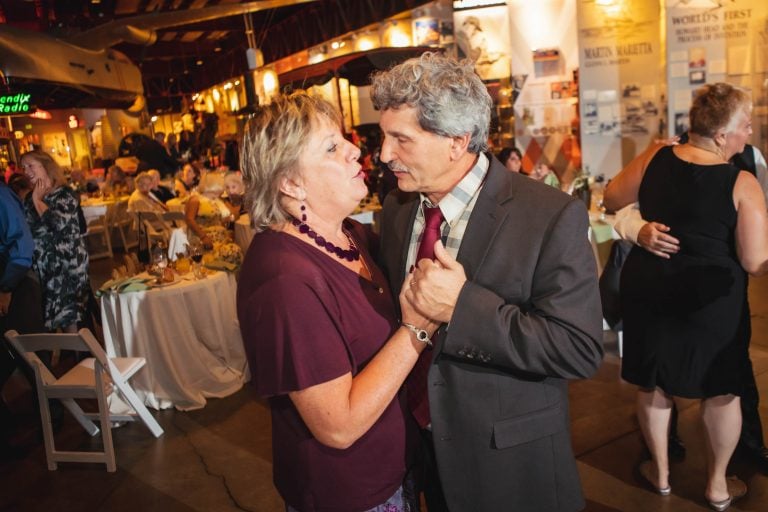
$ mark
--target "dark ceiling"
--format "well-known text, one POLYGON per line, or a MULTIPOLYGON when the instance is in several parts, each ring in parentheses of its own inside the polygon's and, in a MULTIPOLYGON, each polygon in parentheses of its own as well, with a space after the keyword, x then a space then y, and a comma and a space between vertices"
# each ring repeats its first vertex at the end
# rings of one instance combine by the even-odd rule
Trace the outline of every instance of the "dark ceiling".
MULTIPOLYGON (((141 70, 149 112, 178 111, 183 97, 244 73, 247 69, 246 52, 248 45, 244 15, 238 14, 205 21, 167 28, 157 29, 157 41, 148 47, 120 42, 115 48, 128 56, 141 70)), ((257 45, 263 52, 265 62, 271 62, 372 23, 428 3, 423 0, 321 0, 264 10, 250 14, 257 45)), ((161 13, 191 11, 208 7, 250 3, 257 3, 234 0, 0 0, 0 22, 31 30, 39 30, 64 39, 111 21, 123 21, 134 16, 161 13)))

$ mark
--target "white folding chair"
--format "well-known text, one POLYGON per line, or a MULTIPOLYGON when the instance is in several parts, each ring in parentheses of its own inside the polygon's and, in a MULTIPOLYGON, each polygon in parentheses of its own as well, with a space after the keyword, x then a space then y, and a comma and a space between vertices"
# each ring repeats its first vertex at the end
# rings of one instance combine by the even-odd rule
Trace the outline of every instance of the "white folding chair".
POLYGON ((117 201, 108 212, 107 225, 112 229, 116 229, 120 235, 123 245, 124 250, 127 252, 129 249, 138 245, 138 233, 135 224, 135 218, 134 214, 127 211, 128 202, 126 200, 122 201, 117 201))
POLYGON ((147 239, 148 247, 152 247, 154 243, 161 240, 167 244, 168 244, 173 228, 168 222, 166 222, 161 214, 154 212, 140 212, 139 217, 143 224, 147 239))
POLYGON ((112 422, 141 420, 156 438, 164 432, 128 383, 129 379, 146 364, 145 358, 108 358, 103 349, 88 329, 82 329, 76 334, 31 334, 21 335, 13 330, 5 332, 5 337, 32 368, 35 374, 47 461, 49 470, 57 470, 57 462, 76 462, 105 463, 108 472, 117 471, 111 429, 112 422), (81 425, 92 437, 102 431, 103 451, 60 451, 55 448, 48 399, 59 399, 81 425), (88 352, 93 356, 82 361, 62 376, 57 379, 37 356, 35 351, 56 349, 88 352), (118 415, 110 413, 107 398, 113 392, 118 393, 122 399, 132 407, 135 413, 118 415), (96 399, 99 413, 85 413, 75 399, 96 399), (94 422, 98 418, 101 430, 94 422))
POLYGON ((97 237, 99 240, 102 250, 89 252, 90 259, 96 259, 106 257, 112 258, 113 254, 110 233, 106 215, 102 215, 88 222, 87 229, 85 234, 86 238, 97 237))

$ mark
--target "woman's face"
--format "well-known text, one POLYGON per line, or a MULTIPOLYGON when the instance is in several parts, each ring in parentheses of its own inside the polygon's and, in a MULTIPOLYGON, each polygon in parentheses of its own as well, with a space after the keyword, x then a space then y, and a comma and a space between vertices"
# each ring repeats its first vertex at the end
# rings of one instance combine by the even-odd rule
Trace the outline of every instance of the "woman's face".
POLYGON ((505 164, 506 168, 511 171, 516 172, 520 172, 521 168, 521 161, 516 152, 511 152, 505 164))
POLYGON ((743 152, 746 144, 752 133, 752 124, 750 112, 745 109, 741 109, 736 115, 734 122, 734 128, 725 134, 725 155, 726 159, 730 159, 734 155, 743 152))
POLYGON ((194 183, 195 177, 195 173, 192 167, 190 166, 186 166, 182 175, 182 178, 184 182, 188 185, 192 185, 194 183))
POLYGON ((299 158, 299 175, 306 194, 305 203, 310 210, 308 223, 311 223, 311 213, 317 214, 334 221, 348 216, 368 193, 364 179, 365 175, 358 160, 360 156, 360 149, 343 137, 339 127, 324 116, 320 116, 313 124, 313 129, 299 158))
POLYGON ((530 177, 539 180, 543 179, 549 171, 548 165, 541 163, 534 167, 530 174, 530 177))
POLYGON ((52 183, 43 164, 38 161, 34 158, 30 156, 26 156, 21 159, 21 168, 25 175, 30 179, 33 184, 40 182, 47 184, 52 183))
POLYGON ((243 186, 239 182, 235 181, 227 181, 225 184, 225 188, 226 192, 229 197, 239 196, 243 194, 243 186))

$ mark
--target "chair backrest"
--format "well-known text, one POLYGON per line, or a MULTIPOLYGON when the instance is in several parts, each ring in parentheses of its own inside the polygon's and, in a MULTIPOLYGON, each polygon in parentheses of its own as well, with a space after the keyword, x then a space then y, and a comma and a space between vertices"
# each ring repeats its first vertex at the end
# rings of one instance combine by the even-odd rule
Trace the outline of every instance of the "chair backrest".
POLYGON ((42 350, 70 350, 80 352, 87 352, 97 359, 104 370, 109 368, 107 357, 99 343, 88 329, 82 329, 77 333, 46 333, 21 335, 17 332, 12 330, 5 333, 6 338, 13 345, 16 350, 35 371, 39 371, 44 384, 49 385, 57 380, 35 353, 42 350))
POLYGON ((131 253, 127 253, 123 255, 123 256, 127 273, 131 276, 136 275, 139 271, 139 265, 138 260, 135 254, 131 253))
POLYGON ((107 229, 108 224, 107 217, 107 213, 94 217, 90 218, 87 222, 85 236, 97 234, 102 235, 107 229))
POLYGON ((107 221, 110 226, 124 225, 132 225, 136 216, 128 211, 128 200, 119 200, 109 207, 107 221))

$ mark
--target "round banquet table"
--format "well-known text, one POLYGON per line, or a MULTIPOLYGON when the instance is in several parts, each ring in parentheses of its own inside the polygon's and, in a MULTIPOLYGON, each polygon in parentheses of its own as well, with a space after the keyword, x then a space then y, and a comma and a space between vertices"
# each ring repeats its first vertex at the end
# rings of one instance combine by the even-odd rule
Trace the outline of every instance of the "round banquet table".
POLYGON ((146 405, 158 409, 174 407, 180 410, 191 410, 205 407, 207 397, 225 397, 239 390, 250 377, 236 313, 235 299, 236 283, 234 274, 218 271, 200 280, 183 279, 167 285, 143 291, 122 293, 108 292, 101 297, 101 312, 106 349, 109 356, 145 357, 147 364, 131 381, 136 392, 146 405))

